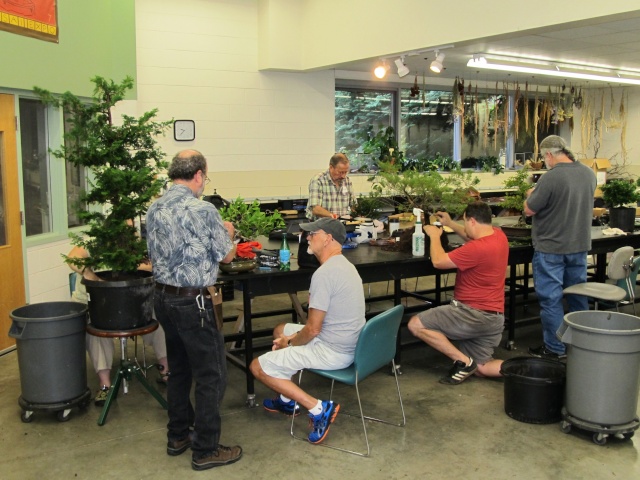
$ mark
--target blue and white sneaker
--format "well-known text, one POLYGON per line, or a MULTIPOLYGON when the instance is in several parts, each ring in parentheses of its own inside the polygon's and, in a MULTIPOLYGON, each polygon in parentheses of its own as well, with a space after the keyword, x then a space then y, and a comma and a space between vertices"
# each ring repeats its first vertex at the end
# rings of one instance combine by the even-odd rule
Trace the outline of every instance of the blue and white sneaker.
POLYGON ((279 394, 276 398, 272 399, 263 399, 263 405, 264 409, 270 412, 279 412, 284 414, 290 416, 294 413, 294 406, 295 408, 295 416, 300 415, 300 406, 295 404, 295 401, 283 402, 279 394))
POLYGON ((322 411, 320 414, 316 415, 309 413, 310 423, 312 430, 308 437, 309 442, 313 444, 317 444, 322 442, 328 433, 330 426, 334 421, 340 409, 340 405, 335 403, 332 401, 322 401, 322 411))

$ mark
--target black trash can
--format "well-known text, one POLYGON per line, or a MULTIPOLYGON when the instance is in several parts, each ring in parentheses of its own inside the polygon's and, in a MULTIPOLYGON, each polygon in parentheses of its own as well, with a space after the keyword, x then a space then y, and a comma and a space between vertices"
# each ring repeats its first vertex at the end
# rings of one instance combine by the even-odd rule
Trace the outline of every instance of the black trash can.
POLYGON ((566 373, 565 365, 559 361, 530 357, 516 357, 503 362, 500 372, 505 377, 504 390, 505 412, 512 418, 525 423, 542 424, 552 423, 560 421, 562 417, 561 413, 563 404, 566 373))
POLYGON ((9 336, 16 339, 16 343, 21 384, 22 398, 26 403, 39 405, 56 404, 81 397, 87 390, 86 356, 85 351, 85 337, 87 306, 77 302, 43 302, 24 306, 13 310, 10 314, 13 321, 9 331, 9 336))

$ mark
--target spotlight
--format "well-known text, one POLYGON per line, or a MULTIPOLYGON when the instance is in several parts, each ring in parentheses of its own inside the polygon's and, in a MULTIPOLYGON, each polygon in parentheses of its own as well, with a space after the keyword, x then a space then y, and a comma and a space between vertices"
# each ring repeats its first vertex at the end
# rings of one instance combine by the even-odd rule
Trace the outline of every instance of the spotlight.
POLYGON ((403 77, 409 74, 410 72, 409 68, 404 64, 404 55, 395 61, 395 63, 397 67, 397 72, 398 76, 402 78, 403 77))
POLYGON ((445 53, 439 53, 436 49, 435 54, 436 52, 436 58, 431 62, 430 66, 430 70, 434 72, 435 73, 440 73, 443 69, 443 63, 442 63, 445 57, 445 53))
POLYGON ((377 78, 381 79, 385 77, 390 68, 388 64, 383 60, 378 64, 374 70, 374 74, 377 78))

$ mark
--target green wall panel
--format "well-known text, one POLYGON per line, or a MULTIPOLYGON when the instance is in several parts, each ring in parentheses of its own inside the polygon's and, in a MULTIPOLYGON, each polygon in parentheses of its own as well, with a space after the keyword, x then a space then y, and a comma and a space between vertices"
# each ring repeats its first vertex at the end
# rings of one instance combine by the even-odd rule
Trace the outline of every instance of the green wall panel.
MULTIPOLYGON (((59 43, 52 43, 0 30, 0 49, 1 53, 0 88, 30 90, 36 85, 54 92, 70 91, 77 95, 90 96, 93 84, 89 81, 93 76, 98 75, 119 81, 127 75, 136 78, 135 11, 135 0, 58 0, 59 43)), ((135 89, 130 96, 135 98, 135 89)))

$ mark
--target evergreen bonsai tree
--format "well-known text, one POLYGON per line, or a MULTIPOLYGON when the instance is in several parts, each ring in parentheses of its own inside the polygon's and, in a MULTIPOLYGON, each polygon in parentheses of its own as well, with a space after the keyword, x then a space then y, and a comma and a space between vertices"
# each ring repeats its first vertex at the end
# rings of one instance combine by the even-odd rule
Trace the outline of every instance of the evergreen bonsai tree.
POLYGON ((611 208, 622 208, 631 204, 636 205, 634 204, 640 200, 640 195, 636 192, 640 181, 640 179, 635 182, 624 179, 612 179, 605 184, 600 186, 603 194, 603 199, 606 205, 611 208))
POLYGON ((505 209, 514 210, 520 213, 520 217, 516 225, 516 226, 523 227, 528 227, 524 213, 524 204, 527 196, 526 192, 534 186, 529 180, 530 174, 529 168, 525 167, 520 170, 513 176, 504 181, 503 184, 507 189, 514 189, 507 193, 500 205, 505 209))
POLYGON ((229 221, 233 224, 236 231, 236 235, 244 239, 254 239, 261 235, 266 236, 275 229, 284 227, 285 223, 280 213, 276 211, 269 213, 261 211, 259 201, 255 200, 251 203, 246 203, 243 198, 239 196, 226 207, 221 208, 219 212, 223 220, 229 221))
POLYGON ((87 102, 68 92, 58 96, 34 86, 34 90, 45 104, 63 108, 69 115, 70 130, 64 135, 65 144, 58 149, 50 152, 57 158, 64 159, 76 166, 84 166, 92 171, 89 190, 82 195, 82 200, 89 208, 79 208, 79 215, 88 228, 81 234, 70 234, 73 244, 84 248, 91 253, 89 258, 69 258, 65 256, 65 261, 81 268, 108 269, 113 272, 112 279, 125 272, 136 272, 138 265, 147 258, 146 239, 140 238, 131 222, 144 215, 152 199, 160 193, 166 182, 157 175, 168 166, 163 160, 164 154, 154 138, 164 132, 172 121, 160 122, 154 121, 157 108, 145 113, 138 118, 122 114, 122 124, 116 125, 113 120, 112 108, 125 97, 126 92, 133 88, 133 79, 127 76, 120 84, 97 76, 90 80, 95 84, 93 101, 87 102))

